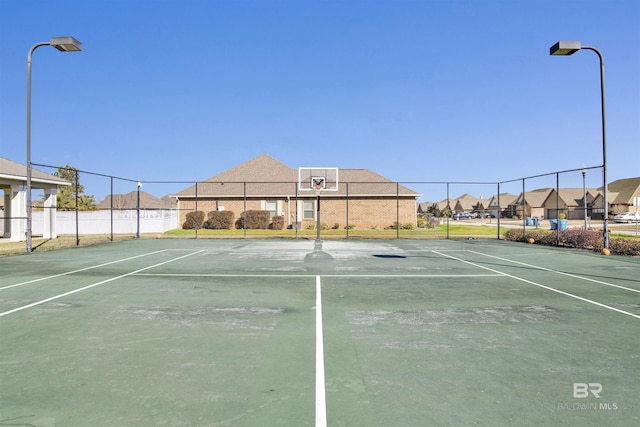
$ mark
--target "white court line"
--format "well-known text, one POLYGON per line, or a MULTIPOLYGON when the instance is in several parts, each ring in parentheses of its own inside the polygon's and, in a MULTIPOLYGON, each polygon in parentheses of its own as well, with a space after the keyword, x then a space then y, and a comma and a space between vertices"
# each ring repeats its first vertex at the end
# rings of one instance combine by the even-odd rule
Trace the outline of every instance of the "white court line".
POLYGON ((316 404, 315 415, 316 413, 315 424, 316 427, 327 427, 326 412, 326 400, 325 383, 324 360, 323 337, 322 303, 321 290, 321 283, 320 276, 316 276, 316 404))
MULTIPOLYGON (((353 277, 358 278, 433 278, 467 277, 498 277, 504 275, 496 273, 494 274, 401 274, 397 275, 391 274, 322 274, 323 277, 330 277, 349 278, 353 277)), ((139 276, 194 277, 237 277, 241 278, 250 277, 269 278, 267 277, 286 278, 291 277, 295 278, 304 277, 316 277, 316 274, 271 274, 267 273, 261 274, 226 274, 206 273, 202 274, 194 273, 141 273, 134 275, 139 276)))
POLYGON ((111 278, 77 289, 61 294, 17 308, 4 312, 0 313, 0 318, 7 315, 51 301, 92 288, 99 285, 120 279, 124 277, 130 276, 138 272, 150 269, 200 253, 205 251, 201 250, 196 252, 185 255, 150 266, 128 273, 111 278))
POLYGON ((634 292, 640 293, 640 289, 635 289, 622 286, 586 277, 580 276, 573 274, 559 271, 535 265, 512 260, 509 259, 473 251, 468 251, 476 254, 498 259, 500 260, 509 262, 545 271, 567 276, 578 279, 592 282, 622 289, 634 292))
POLYGON ((475 266, 479 268, 491 271, 502 275, 508 277, 530 284, 567 296, 604 308, 624 314, 633 317, 640 319, 640 315, 633 314, 589 299, 585 298, 547 286, 519 277, 483 266, 479 264, 468 261, 436 251, 433 252, 449 258, 457 260, 461 262, 475 266))
POLYGON ((67 272, 61 273, 32 280, 11 285, 0 287, 0 290, 3 290, 15 287, 37 282, 59 277, 76 273, 113 264, 134 259, 137 258, 155 254, 162 252, 167 251, 167 249, 152 252, 145 254, 130 257, 101 264, 67 272))

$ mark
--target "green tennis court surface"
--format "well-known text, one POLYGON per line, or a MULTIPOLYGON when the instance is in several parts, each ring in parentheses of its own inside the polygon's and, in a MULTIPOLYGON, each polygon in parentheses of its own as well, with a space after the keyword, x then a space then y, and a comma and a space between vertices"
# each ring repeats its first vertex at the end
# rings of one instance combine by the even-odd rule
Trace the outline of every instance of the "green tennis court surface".
POLYGON ((640 425, 640 260, 496 241, 327 241, 320 244, 307 240, 159 240, 132 241, 0 259, 0 426, 258 426, 591 425, 640 425))

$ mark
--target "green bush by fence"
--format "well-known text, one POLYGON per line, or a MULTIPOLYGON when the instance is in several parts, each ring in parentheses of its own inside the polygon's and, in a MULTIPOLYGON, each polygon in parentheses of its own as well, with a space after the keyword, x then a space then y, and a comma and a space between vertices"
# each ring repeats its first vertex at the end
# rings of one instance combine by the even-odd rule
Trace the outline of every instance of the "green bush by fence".
POLYGON ((235 225, 236 229, 268 229, 270 224, 269 213, 268 211, 254 210, 250 210, 241 214, 239 218, 236 220, 235 225), (245 217, 246 219, 246 225, 245 222, 245 217))
POLYGON ((271 221, 271 223, 270 228, 274 230, 283 230, 285 225, 285 220, 284 216, 274 216, 271 221))
MULTIPOLYGON (((532 242, 536 244, 567 247, 590 250, 600 252, 604 247, 604 241, 602 232, 594 230, 570 229, 560 231, 528 230, 525 235, 522 229, 511 229, 504 233, 504 240, 522 242, 529 242, 532 238, 532 242)), ((627 238, 621 238, 611 238, 609 248, 612 254, 619 255, 636 256, 640 256, 640 240, 627 238)))
POLYGON ((182 226, 183 229, 194 229, 198 228, 198 229, 202 228, 204 221, 205 215, 203 211, 197 211, 195 212, 188 212, 186 215, 186 219, 182 226))
POLYGON ((203 223, 203 228, 210 229, 232 229, 234 222, 234 213, 231 211, 212 211, 208 213, 208 217, 207 221, 203 223))

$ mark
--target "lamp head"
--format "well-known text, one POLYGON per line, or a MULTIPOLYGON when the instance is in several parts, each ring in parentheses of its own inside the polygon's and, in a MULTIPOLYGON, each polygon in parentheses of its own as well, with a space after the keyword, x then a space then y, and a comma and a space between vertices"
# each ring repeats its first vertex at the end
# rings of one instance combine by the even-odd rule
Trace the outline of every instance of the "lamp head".
POLYGON ((581 43, 578 41, 560 41, 553 45, 550 49, 550 55, 559 56, 566 56, 571 55, 581 49, 581 43))
POLYGON ((82 51, 82 43, 77 40, 71 36, 67 36, 63 37, 50 37, 50 45, 63 52, 82 51))

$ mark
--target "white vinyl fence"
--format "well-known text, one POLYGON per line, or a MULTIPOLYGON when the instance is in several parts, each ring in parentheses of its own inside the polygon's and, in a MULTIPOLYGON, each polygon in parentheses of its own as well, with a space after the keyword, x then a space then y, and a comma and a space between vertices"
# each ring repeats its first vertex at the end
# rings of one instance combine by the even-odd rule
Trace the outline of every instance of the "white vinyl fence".
MULTIPOLYGON (((113 210, 113 217, 110 210, 90 211, 79 211, 77 220, 78 228, 78 234, 110 234, 113 223, 113 234, 136 234, 138 224, 138 210, 113 210)), ((140 233, 159 233, 178 228, 178 210, 140 210, 140 233)), ((58 235, 76 234, 76 211, 56 211, 56 217, 55 230, 58 235)), ((44 234, 44 219, 45 211, 32 211, 32 234, 44 234)))

